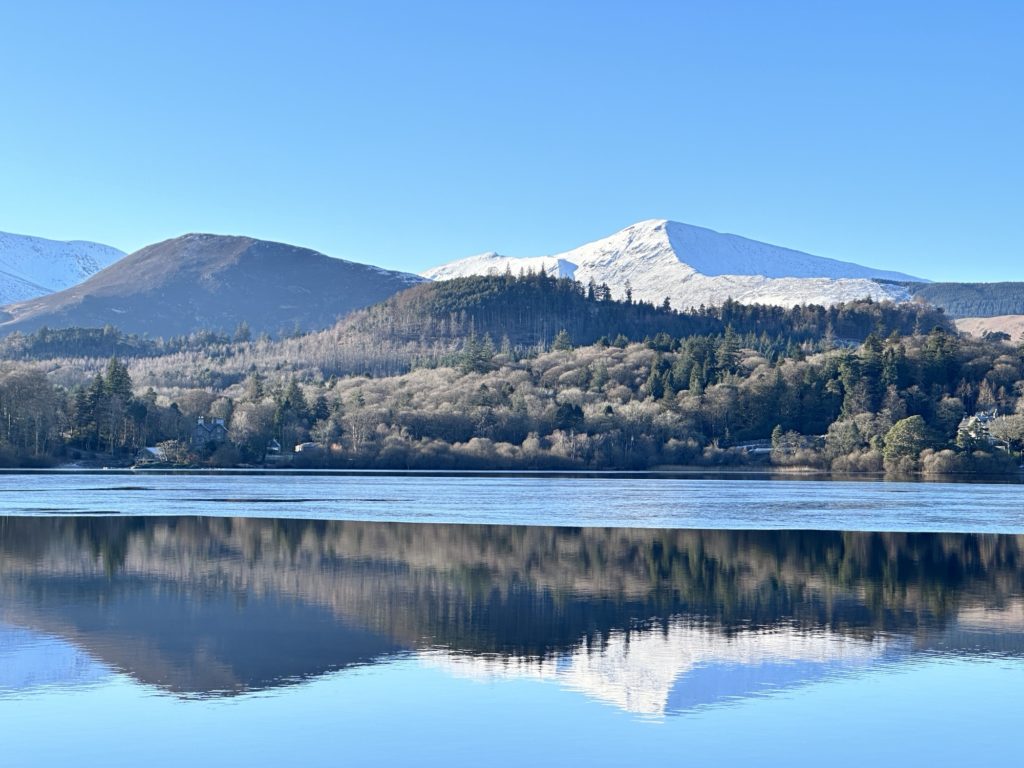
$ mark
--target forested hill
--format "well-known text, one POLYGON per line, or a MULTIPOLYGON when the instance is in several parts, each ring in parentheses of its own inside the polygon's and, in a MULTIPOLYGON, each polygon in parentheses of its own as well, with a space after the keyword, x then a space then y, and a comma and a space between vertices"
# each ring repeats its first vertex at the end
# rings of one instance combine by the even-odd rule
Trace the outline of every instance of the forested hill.
POLYGON ((602 337, 636 340, 662 333, 678 336, 719 332, 725 327, 711 314, 682 313, 640 302, 613 300, 607 287, 594 286, 589 289, 570 279, 550 277, 541 273, 518 276, 473 276, 446 281, 420 284, 343 320, 339 326, 346 331, 364 333, 394 341, 447 339, 489 335, 496 341, 505 338, 514 346, 532 346, 551 343, 562 330, 575 343, 591 343, 602 337))
POLYGON ((846 471, 1016 471, 1016 452, 1024 448, 1024 349, 1000 339, 970 339, 954 333, 942 313, 922 305, 861 301, 829 308, 726 305, 689 312, 609 297, 604 288, 540 275, 482 277, 418 287, 321 331, 278 339, 209 333, 156 341, 125 336, 112 329, 45 331, 6 339, 0 351, 0 464, 30 465, 79 460, 107 465, 154 457, 168 464, 231 466, 269 464, 396 468, 594 468, 639 469, 667 465, 763 462, 846 471), (196 426, 208 417, 223 419, 227 432, 209 440, 196 426))
POLYGON ((925 284, 915 283, 907 285, 916 299, 942 309, 952 318, 976 317, 987 317, 1024 314, 1024 282, 996 282, 994 283, 933 283, 925 284))
POLYGON ((355 312, 328 330, 279 338, 256 338, 244 322, 232 334, 207 331, 156 339, 124 334, 112 327, 52 329, 44 328, 30 334, 14 333, 0 340, 0 359, 67 361, 77 359, 150 358, 152 370, 178 371, 174 380, 193 381, 193 373, 201 369, 210 382, 236 380, 253 366, 297 371, 316 369, 327 375, 396 375, 416 366, 448 364, 475 343, 527 355, 555 346, 601 343, 618 345, 663 338, 721 337, 729 329, 765 353, 792 353, 795 346, 827 347, 861 342, 871 333, 883 337, 927 332, 936 327, 953 330, 943 313, 925 305, 864 301, 832 306, 801 306, 786 308, 726 302, 723 306, 680 312, 668 307, 611 298, 608 288, 540 274, 471 277, 418 285, 364 310, 355 312))
POLYGON ((707 307, 679 312, 666 303, 659 306, 630 299, 614 300, 607 285, 582 284, 567 278, 549 277, 543 273, 468 277, 418 285, 343 320, 338 328, 373 335, 394 341, 431 340, 489 335, 496 341, 505 338, 514 346, 549 345, 563 330, 573 344, 590 344, 603 338, 610 341, 620 338, 636 341, 662 333, 676 337, 720 333, 730 324, 735 332, 765 334, 802 342, 827 336, 859 342, 873 332, 907 334, 936 327, 951 328, 945 315, 932 307, 866 300, 831 306, 806 305, 789 308, 726 301, 721 307, 707 307))

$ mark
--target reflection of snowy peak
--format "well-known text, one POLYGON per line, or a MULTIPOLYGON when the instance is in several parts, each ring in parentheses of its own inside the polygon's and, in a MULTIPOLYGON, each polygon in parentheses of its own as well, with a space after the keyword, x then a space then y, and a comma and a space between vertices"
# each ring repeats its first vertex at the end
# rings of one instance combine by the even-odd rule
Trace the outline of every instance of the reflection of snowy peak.
POLYGON ((461 655, 424 654, 425 663, 442 666, 456 674, 484 679, 525 678, 549 680, 632 713, 654 715, 715 703, 722 698, 754 694, 775 687, 805 683, 845 669, 862 668, 884 656, 888 649, 886 643, 853 638, 827 631, 805 632, 789 627, 760 631, 744 631, 729 636, 704 626, 676 620, 666 631, 658 628, 612 633, 604 646, 591 646, 583 640, 571 653, 544 659, 514 657, 469 657, 461 655))
POLYGON ((123 252, 113 247, 85 241, 60 242, 41 238, 0 232, 0 305, 26 300, 65 289, 80 283, 124 256, 123 252))
POLYGON ((881 284, 875 280, 920 280, 907 275, 825 258, 677 222, 650 219, 633 225, 608 237, 551 257, 515 258, 488 253, 443 265, 422 273, 435 281, 473 275, 546 269, 546 273, 609 285, 616 297, 621 298, 629 285, 635 298, 659 303, 667 296, 677 308, 721 304, 727 297, 746 303, 789 305, 804 303, 830 304, 863 298, 905 300, 910 294, 901 287, 881 284))

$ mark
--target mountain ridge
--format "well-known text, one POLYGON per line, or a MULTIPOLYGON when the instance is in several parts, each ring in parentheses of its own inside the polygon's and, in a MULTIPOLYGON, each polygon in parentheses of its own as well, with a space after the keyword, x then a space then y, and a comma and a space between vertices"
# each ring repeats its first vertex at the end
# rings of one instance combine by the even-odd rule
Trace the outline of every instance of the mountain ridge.
POLYGON ((434 280, 494 272, 544 269, 548 274, 606 284, 620 297, 629 289, 636 298, 659 303, 667 296, 674 306, 682 308, 721 304, 727 298, 746 303, 790 305, 803 303, 832 304, 863 298, 909 300, 910 292, 902 283, 928 281, 906 274, 830 259, 696 226, 660 219, 650 219, 633 224, 611 235, 558 254, 539 257, 508 257, 491 252, 444 264, 420 273, 434 280))
POLYGON ((70 289, 6 306, 0 332, 36 330, 41 327, 102 327, 109 324, 129 332, 163 336, 185 334, 200 330, 232 330, 244 321, 254 332, 273 332, 295 327, 304 330, 326 327, 348 312, 384 299, 398 291, 422 281, 417 276, 330 257, 310 249, 243 236, 190 233, 144 247, 70 289))
POLYGON ((61 241, 0 231, 0 305, 28 300, 71 287, 124 257, 124 252, 111 246, 84 240, 61 241))

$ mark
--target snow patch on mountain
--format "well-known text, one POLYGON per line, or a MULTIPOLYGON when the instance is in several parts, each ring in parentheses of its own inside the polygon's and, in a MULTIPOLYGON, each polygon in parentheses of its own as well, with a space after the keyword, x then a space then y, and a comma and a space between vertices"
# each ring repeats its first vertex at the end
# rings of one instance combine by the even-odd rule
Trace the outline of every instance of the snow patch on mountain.
POLYGON ((68 288, 81 282, 123 257, 125 253, 111 246, 85 241, 57 241, 41 238, 0 232, 0 305, 31 299, 68 288))
POLYGON ((927 282, 909 275, 830 259, 685 224, 663 220, 647 220, 607 237, 555 256, 518 258, 486 253, 437 267, 422 273, 427 278, 441 280, 472 275, 544 270, 549 274, 568 277, 584 282, 607 283, 616 297, 623 297, 628 286, 636 299, 658 303, 668 297, 676 308, 718 305, 729 298, 742 302, 790 306, 803 303, 830 304, 866 298, 905 301, 911 297, 907 289, 877 280, 927 282))
POLYGON ((497 275, 510 271, 514 274, 530 272, 538 273, 542 270, 550 276, 571 278, 575 276, 577 265, 559 257, 507 257, 494 252, 488 252, 433 269, 423 273, 423 277, 433 280, 442 280, 473 275, 497 275))

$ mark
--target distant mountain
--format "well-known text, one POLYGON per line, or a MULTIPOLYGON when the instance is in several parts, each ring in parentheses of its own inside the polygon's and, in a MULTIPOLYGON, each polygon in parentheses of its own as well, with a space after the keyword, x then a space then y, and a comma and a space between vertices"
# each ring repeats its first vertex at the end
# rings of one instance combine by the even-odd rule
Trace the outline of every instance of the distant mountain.
POLYGON ((337 259, 303 248, 245 237, 190 234, 142 248, 70 289, 5 307, 0 322, 0 333, 48 328, 115 326, 126 332, 159 336, 183 335, 198 330, 232 330, 244 320, 254 332, 326 328, 351 311, 380 301, 423 280, 417 276, 337 259))
POLYGON ((824 258, 690 225, 663 220, 648 220, 633 225, 608 237, 550 257, 516 258, 487 253, 427 270, 423 275, 436 281, 458 277, 545 269, 548 274, 570 277, 582 282, 606 283, 618 298, 630 287, 634 298, 659 303, 668 297, 675 308, 720 305, 728 298, 747 304, 756 303, 791 306, 803 303, 829 305, 865 298, 908 300, 911 292, 902 282, 927 282, 905 274, 824 258))
POLYGON ((0 232, 0 305, 27 300, 65 289, 77 284, 123 257, 125 253, 110 246, 84 241, 57 241, 36 237, 0 232))

